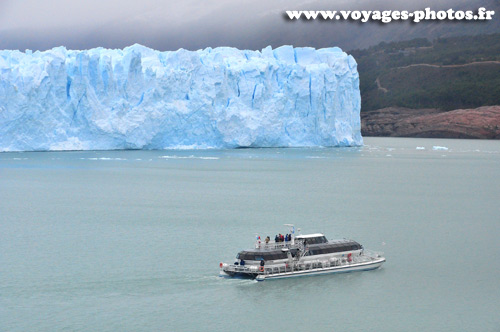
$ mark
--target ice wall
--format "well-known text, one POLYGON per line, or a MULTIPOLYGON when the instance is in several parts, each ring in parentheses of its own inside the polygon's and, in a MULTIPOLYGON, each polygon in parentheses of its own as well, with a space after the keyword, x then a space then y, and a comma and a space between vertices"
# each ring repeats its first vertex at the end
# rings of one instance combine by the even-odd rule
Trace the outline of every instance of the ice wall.
POLYGON ((361 145, 359 79, 355 60, 338 48, 319 49, 285 46, 274 49, 268 47, 260 51, 239 50, 225 47, 192 51, 159 52, 137 44, 122 50, 113 50, 98 48, 84 51, 66 50, 63 46, 43 52, 0 51, 0 151, 128 149, 271 147, 334 146, 361 145))

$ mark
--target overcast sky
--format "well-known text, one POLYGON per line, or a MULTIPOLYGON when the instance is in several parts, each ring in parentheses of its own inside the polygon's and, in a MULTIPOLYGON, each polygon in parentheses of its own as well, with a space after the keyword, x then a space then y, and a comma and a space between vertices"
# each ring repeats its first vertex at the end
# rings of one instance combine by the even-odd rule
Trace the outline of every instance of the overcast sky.
MULTIPOLYGON (((363 34, 360 24, 351 22, 333 23, 286 21, 283 16, 285 10, 304 9, 320 10, 343 9, 413 9, 430 5, 435 7, 439 4, 459 3, 463 4, 467 0, 449 0, 417 1, 371 0, 209 0, 202 1, 182 0, 48 0, 0 0, 0 49, 35 49, 43 50, 61 45, 74 49, 85 49, 94 47, 121 48, 135 43, 139 43, 160 50, 174 50, 179 48, 194 49, 207 47, 228 46, 257 49, 270 45, 274 47, 284 44, 293 44, 297 46, 322 46, 326 43, 330 46, 347 43, 345 33, 363 34)), ((370 23, 371 27, 365 25, 362 29, 381 29, 377 23, 370 23)))
MULTIPOLYGON (((225 35, 233 35, 236 30, 250 34, 251 22, 257 22, 274 11, 276 20, 282 20, 280 13, 286 6, 291 4, 295 0, 273 0, 269 1, 253 0, 207 0, 203 1, 183 0, 170 1, 160 0, 75 0, 52 0, 48 1, 32 0, 0 0, 0 43, 4 42, 3 49, 10 45, 15 48, 52 46, 63 45, 75 48, 83 48, 100 46, 111 47, 121 47, 135 43, 152 44, 147 46, 167 48, 179 44, 179 40, 184 40, 185 47, 190 48, 204 44, 209 47, 210 40, 204 41, 208 32, 213 32, 214 41, 225 35)), ((303 0, 295 3, 307 3, 303 0)))

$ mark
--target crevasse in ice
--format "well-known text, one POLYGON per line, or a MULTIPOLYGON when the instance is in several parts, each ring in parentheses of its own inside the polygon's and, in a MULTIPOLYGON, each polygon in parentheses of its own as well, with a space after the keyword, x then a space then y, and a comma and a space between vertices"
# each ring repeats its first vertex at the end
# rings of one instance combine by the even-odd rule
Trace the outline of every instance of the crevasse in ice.
POLYGON ((0 50, 0 151, 68 150, 197 148, 274 147, 341 146, 361 145, 359 77, 355 60, 337 47, 323 49, 283 47, 254 51, 223 47, 191 51, 184 50, 161 52, 136 44, 121 50, 99 48, 82 51, 70 50, 60 47, 43 52, 0 50))

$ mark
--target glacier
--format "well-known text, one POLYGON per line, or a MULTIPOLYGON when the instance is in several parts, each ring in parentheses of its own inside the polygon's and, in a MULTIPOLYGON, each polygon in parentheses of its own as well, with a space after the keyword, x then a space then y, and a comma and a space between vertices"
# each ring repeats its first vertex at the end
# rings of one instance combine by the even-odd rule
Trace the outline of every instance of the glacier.
POLYGON ((228 47, 208 48, 196 51, 183 50, 161 52, 136 44, 122 50, 101 48, 79 51, 58 47, 42 52, 7 50, 0 51, 0 151, 92 150, 135 149, 274 147, 354 146, 363 145, 360 129, 360 103, 359 78, 356 61, 337 47, 320 49, 285 46, 274 49, 267 47, 260 51, 242 50, 228 47))

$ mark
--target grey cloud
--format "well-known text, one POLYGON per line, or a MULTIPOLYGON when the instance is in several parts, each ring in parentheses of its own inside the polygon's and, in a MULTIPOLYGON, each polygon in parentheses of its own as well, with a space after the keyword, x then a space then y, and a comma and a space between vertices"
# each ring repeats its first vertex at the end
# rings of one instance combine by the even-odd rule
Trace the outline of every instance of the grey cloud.
MULTIPOLYGON (((223 1, 211 0, 201 2, 197 1, 125 0, 98 0, 76 1, 59 0, 45 1, 33 0, 17 1, 10 0, 1 2, 3 9, 0 15, 0 49, 45 49, 62 45, 72 49, 83 49, 101 46, 109 48, 122 48, 137 42, 159 50, 192 49, 221 46, 256 49, 270 45, 274 47, 286 44, 317 47, 340 46, 346 49, 368 46, 378 42, 426 36, 434 37, 443 31, 448 34, 467 29, 450 23, 438 25, 421 24, 412 26, 408 23, 393 23, 384 26, 376 23, 363 24, 348 22, 292 22, 283 18, 284 11, 306 9, 314 10, 395 9, 406 9, 411 10, 428 6, 440 8, 465 6, 469 9, 496 4, 497 0, 439 0, 415 2, 411 1, 363 0, 319 1, 281 0, 270 1, 258 0, 223 1)), ((493 33, 498 25, 494 22, 489 27, 493 33)), ((481 32, 487 25, 473 29, 481 32)))

